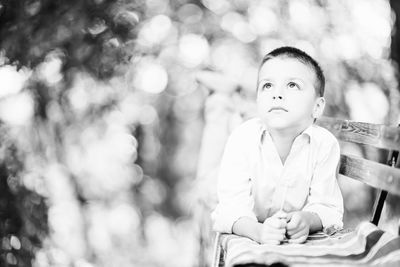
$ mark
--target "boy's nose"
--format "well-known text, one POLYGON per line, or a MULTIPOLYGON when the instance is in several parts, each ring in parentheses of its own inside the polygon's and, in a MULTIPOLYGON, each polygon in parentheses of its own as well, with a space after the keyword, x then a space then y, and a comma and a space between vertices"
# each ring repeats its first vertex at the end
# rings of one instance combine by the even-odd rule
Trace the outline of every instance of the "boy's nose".
POLYGON ((272 96, 273 100, 278 100, 276 99, 282 100, 283 98, 284 93, 284 89, 279 86, 277 86, 273 92, 272 96))
POLYGON ((273 100, 279 100, 277 99, 282 100, 283 98, 283 93, 281 91, 277 90, 276 90, 272 96, 273 100))

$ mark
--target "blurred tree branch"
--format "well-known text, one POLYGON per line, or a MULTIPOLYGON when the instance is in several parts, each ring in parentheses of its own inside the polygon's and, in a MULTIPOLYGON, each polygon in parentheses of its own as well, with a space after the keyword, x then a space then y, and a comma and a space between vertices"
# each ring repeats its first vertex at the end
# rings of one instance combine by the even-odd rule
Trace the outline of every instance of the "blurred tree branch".
MULTIPOLYGON (((0 0, 0 65, 11 65, 32 70, 32 74, 22 90, 32 96, 34 108, 33 121, 25 126, 18 136, 10 134, 13 127, 1 122, 0 127, 4 133, 1 137, 2 150, 1 156, 3 160, 0 166, 0 197, 5 205, 0 207, 1 222, 0 234, 3 241, 0 259, 1 265, 31 266, 35 257, 35 252, 43 246, 42 242, 50 231, 62 237, 72 229, 70 240, 53 240, 66 254, 67 262, 75 262, 82 259, 93 262, 101 262, 101 255, 95 253, 89 242, 87 235, 90 220, 83 207, 87 197, 84 191, 84 180, 90 177, 79 177, 66 167, 68 163, 66 157, 72 138, 82 138, 78 126, 85 127, 101 124, 105 113, 114 105, 120 96, 103 88, 94 88, 109 96, 89 106, 86 112, 79 116, 73 108, 68 93, 76 81, 78 73, 86 73, 96 80, 108 80, 122 72, 134 53, 137 26, 144 11, 144 0, 68 0, 0 0), (48 219, 48 209, 60 209, 67 201, 70 209, 75 213, 56 230, 57 224, 48 219), (44 183, 45 192, 41 195, 25 187, 22 177, 31 172, 39 176, 36 181, 44 183), (15 236, 20 243, 20 248, 14 248, 15 244, 15 236), (72 130, 67 128, 73 124, 72 130), (59 191, 60 184, 64 188, 59 191)), ((98 127, 104 131, 108 126, 98 127)), ((108 261, 112 262, 113 258, 109 256, 108 261)))

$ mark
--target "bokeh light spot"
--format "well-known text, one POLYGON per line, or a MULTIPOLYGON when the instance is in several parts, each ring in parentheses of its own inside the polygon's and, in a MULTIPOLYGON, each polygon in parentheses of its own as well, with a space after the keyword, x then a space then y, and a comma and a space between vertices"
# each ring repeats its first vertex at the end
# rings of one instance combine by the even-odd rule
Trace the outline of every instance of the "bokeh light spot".
POLYGON ((62 62, 61 58, 63 54, 60 52, 55 51, 55 52, 50 53, 46 58, 44 62, 39 66, 39 74, 40 78, 47 82, 50 85, 54 85, 59 82, 60 82, 63 77, 61 70, 62 66, 62 62))
POLYGON ((134 83, 135 87, 141 90, 149 93, 156 94, 160 93, 165 90, 168 82, 168 75, 164 67, 158 63, 150 60, 143 60, 139 65, 136 71, 136 76, 134 79, 134 83))
POLYGON ((21 247, 21 243, 17 236, 12 235, 10 239, 10 243, 13 248, 17 250, 19 250, 21 247))
POLYGON ((227 0, 202 0, 203 4, 209 9, 217 14, 221 14, 226 12, 226 11, 230 9, 231 5, 230 4, 227 0))
POLYGON ((0 118, 11 125, 27 125, 30 121, 33 116, 34 110, 34 104, 31 94, 24 92, 19 94, 8 97, 0 102, 0 118))
POLYGON ((190 34, 182 36, 179 42, 179 50, 181 58, 184 64, 190 67, 194 67, 202 63, 208 57, 209 51, 209 45, 206 39, 200 35, 190 34))
POLYGON ((164 15, 157 15, 146 22, 142 28, 139 33, 138 40, 139 43, 145 46, 152 46, 159 43, 165 39, 171 29, 172 24, 170 18, 164 15))
POLYGON ((197 5, 193 4, 185 4, 178 10, 177 14, 180 20, 185 23, 194 23, 198 22, 202 19, 203 13, 203 11, 197 5))
POLYGON ((15 94, 22 90, 24 84, 29 77, 30 73, 24 69, 19 71, 16 70, 16 67, 8 65, 1 67, 0 68, 0 79, 1 83, 0 98, 11 94, 15 94))
POLYGON ((277 31, 278 24, 278 20, 276 16, 271 9, 268 8, 264 6, 260 6, 258 7, 253 7, 249 8, 248 12, 249 14, 249 23, 252 30, 259 35, 266 35, 274 32, 277 31))

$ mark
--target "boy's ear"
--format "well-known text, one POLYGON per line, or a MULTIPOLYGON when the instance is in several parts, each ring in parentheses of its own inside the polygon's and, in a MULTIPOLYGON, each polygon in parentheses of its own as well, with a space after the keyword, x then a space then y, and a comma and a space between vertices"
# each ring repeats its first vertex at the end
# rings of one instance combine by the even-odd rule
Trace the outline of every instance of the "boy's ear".
POLYGON ((315 119, 320 118, 318 117, 322 116, 325 106, 325 99, 322 97, 318 97, 315 102, 313 111, 312 116, 315 119))

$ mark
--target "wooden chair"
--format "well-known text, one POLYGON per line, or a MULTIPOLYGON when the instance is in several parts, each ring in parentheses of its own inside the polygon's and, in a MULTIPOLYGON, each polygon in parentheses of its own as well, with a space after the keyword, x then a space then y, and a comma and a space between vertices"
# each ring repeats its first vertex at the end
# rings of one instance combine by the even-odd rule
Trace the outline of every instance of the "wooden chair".
MULTIPOLYGON (((370 222, 377 226, 379 222, 388 193, 400 196, 400 173, 398 155, 400 148, 400 128, 396 127, 376 124, 359 122, 326 117, 317 120, 317 124, 327 129, 335 135, 340 142, 341 146, 341 155, 339 169, 339 174, 362 182, 376 189, 377 193, 370 222), (376 161, 363 157, 346 154, 346 144, 355 144, 358 146, 368 147, 387 154, 387 162, 376 161)), ((216 267, 225 266, 224 261, 226 253, 223 248, 221 242, 223 234, 216 232, 214 243, 214 249, 212 267, 216 267)), ((250 263, 244 266, 251 266, 251 261, 250 263)), ((265 266, 263 265, 254 265, 257 266, 265 266)))

